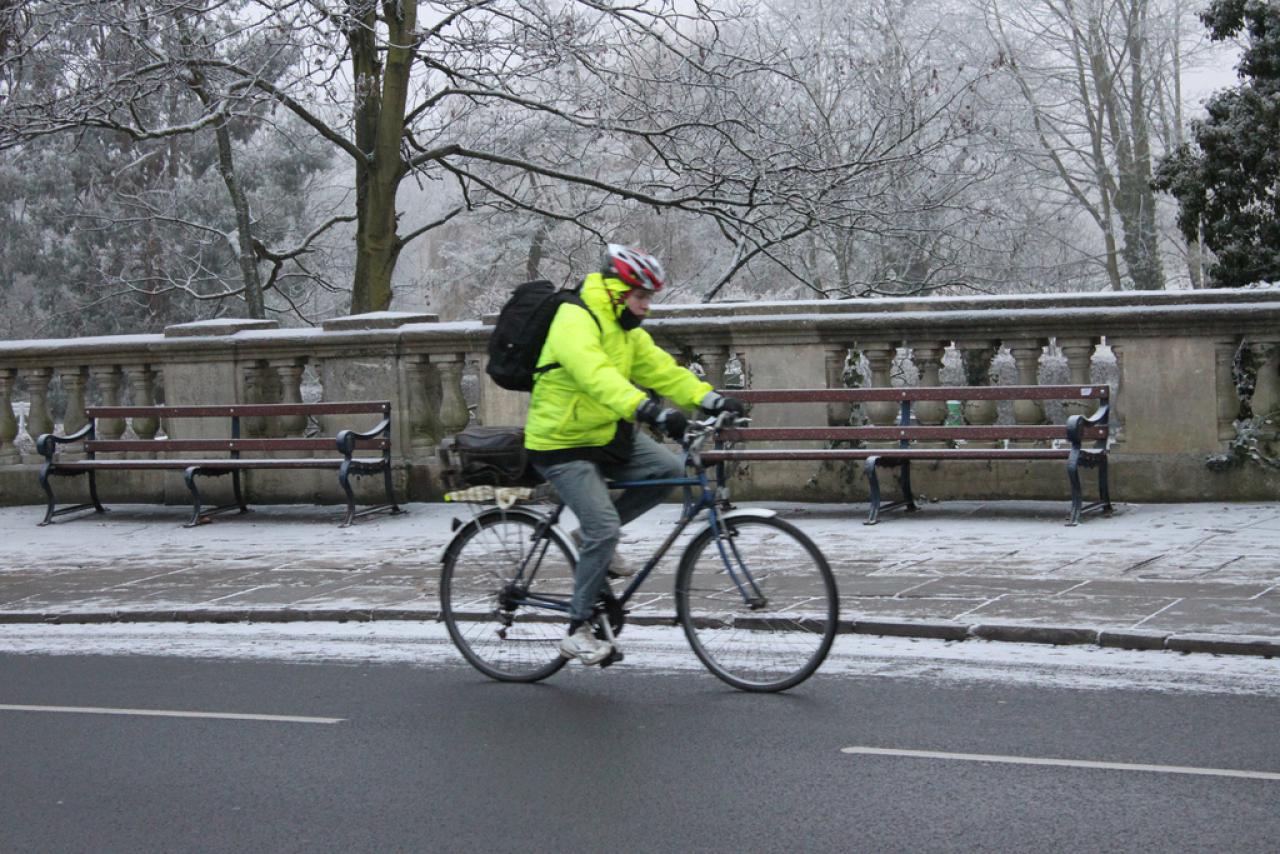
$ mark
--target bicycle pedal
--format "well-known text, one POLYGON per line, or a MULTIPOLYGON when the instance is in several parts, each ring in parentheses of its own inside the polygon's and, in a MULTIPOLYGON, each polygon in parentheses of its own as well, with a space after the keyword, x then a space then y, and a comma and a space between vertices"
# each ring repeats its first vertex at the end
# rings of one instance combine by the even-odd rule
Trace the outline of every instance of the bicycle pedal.
POLYGON ((624 655, 621 650, 615 648, 607 657, 600 662, 599 666, 603 669, 608 667, 617 662, 624 661, 624 655))

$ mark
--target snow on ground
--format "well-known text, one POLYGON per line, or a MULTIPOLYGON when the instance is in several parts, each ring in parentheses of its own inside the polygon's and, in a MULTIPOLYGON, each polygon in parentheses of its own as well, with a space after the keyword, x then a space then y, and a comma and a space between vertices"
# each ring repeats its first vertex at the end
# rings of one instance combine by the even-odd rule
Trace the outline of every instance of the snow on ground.
MULTIPOLYGON (((842 634, 818 676, 827 678, 918 679, 948 684, 985 683, 1054 687, 1084 690, 1137 690, 1171 693, 1243 694, 1280 697, 1280 662, 1262 658, 1110 649, 1082 646, 1061 647, 976 641, 952 642, 842 634)), ((367 664, 407 664, 423 667, 466 666, 452 645, 442 623, 387 621, 368 623, 198 624, 0 625, 0 654, 173 656, 197 658, 367 664)), ((646 672, 701 671, 679 628, 629 625, 622 639, 627 660, 598 675, 642 676, 646 672)))

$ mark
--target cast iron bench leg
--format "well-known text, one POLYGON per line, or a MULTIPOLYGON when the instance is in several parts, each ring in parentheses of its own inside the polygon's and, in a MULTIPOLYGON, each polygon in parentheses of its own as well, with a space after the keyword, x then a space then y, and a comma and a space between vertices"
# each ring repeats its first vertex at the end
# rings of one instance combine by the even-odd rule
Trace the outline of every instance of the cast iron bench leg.
POLYGON ((392 476, 390 466, 386 466, 383 470, 384 487, 386 492, 388 502, 391 508, 391 515, 396 515, 406 512, 398 506, 396 501, 393 486, 392 476))
POLYGON ((193 504, 192 515, 188 521, 183 527, 194 527, 201 524, 200 518, 202 506, 202 500, 195 479, 199 467, 192 466, 184 470, 184 479, 192 497, 193 504))
POLYGON ((241 514, 249 513, 249 509, 244 500, 241 485, 241 473, 238 469, 232 471, 233 491, 235 501, 241 514))
POLYGON ((1098 476, 1099 488, 1099 498, 1100 502, 1103 506, 1103 515, 1108 517, 1113 515, 1113 509, 1109 495, 1108 459, 1105 453, 1100 456, 1098 464, 1099 472, 1098 476))
POLYGON ((343 521, 340 526, 345 528, 352 524, 355 513, 355 499, 353 491, 349 482, 349 475, 352 462, 348 459, 343 461, 338 472, 338 476, 341 487, 346 495, 347 503, 346 513, 343 521))
POLYGON ((51 463, 47 462, 41 468, 39 476, 39 482, 47 497, 47 510, 43 521, 39 523, 39 526, 45 526, 50 525, 55 514, 56 500, 49 481, 49 475, 52 465, 51 463))
POLYGON ((1080 523, 1082 508, 1082 493, 1079 475, 1079 454, 1078 450, 1073 449, 1068 459, 1067 468, 1071 491, 1071 512, 1068 526, 1075 526, 1080 523))
POLYGON ((919 509, 915 503, 910 478, 910 460, 902 460, 900 472, 898 478, 902 496, 902 500, 905 504, 905 512, 913 512, 919 509))
POLYGON ((877 523, 881 497, 878 479, 877 468, 878 457, 873 456, 867 458, 864 463, 864 471, 869 481, 869 518, 863 523, 867 525, 873 525, 877 523))

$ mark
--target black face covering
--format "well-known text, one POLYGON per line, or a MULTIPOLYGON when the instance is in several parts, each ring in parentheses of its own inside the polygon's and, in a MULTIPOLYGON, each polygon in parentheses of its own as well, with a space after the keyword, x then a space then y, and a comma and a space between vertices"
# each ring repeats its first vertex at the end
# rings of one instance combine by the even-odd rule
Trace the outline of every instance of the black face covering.
POLYGON ((642 323, 644 318, 632 312, 629 308, 624 306, 619 316, 619 324, 624 331, 629 331, 639 327, 642 323))

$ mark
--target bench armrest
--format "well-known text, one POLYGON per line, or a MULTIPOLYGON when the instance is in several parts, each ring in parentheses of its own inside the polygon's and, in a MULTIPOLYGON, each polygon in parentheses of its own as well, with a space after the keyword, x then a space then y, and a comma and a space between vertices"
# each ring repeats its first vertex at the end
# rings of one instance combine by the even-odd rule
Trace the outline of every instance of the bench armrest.
POLYGON ((94 433, 94 423, 91 421, 74 434, 67 436, 61 436, 51 433, 42 434, 37 438, 36 445, 37 452, 46 458, 46 460, 52 461, 57 445, 71 443, 83 440, 87 437, 92 437, 94 433))
POLYGON ((1067 438, 1071 443, 1073 448, 1081 448, 1083 430, 1087 427, 1094 426, 1109 427, 1109 404, 1103 404, 1090 416, 1074 415, 1068 418, 1066 425, 1067 438))
POLYGON ((389 431, 390 419, 383 419, 378 425, 366 432, 360 432, 348 429, 341 430, 336 434, 335 441, 338 451, 348 458, 354 453, 356 442, 362 439, 375 439, 389 431))

